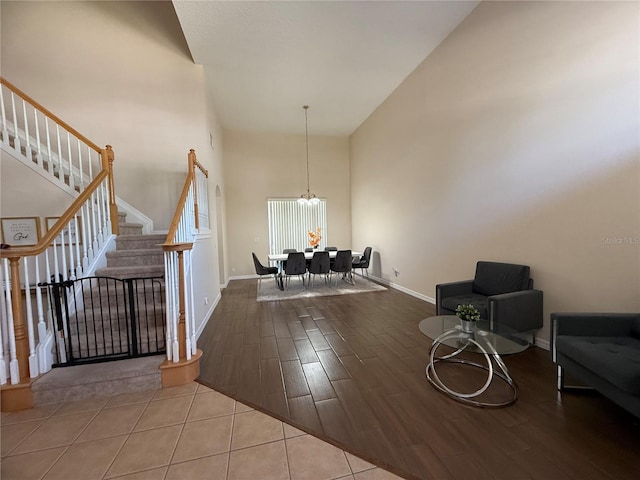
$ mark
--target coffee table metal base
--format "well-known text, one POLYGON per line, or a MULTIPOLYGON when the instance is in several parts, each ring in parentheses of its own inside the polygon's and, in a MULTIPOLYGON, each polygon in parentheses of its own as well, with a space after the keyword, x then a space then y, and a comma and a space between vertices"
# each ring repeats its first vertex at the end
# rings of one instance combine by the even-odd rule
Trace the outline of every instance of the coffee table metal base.
POLYGON ((477 407, 494 408, 505 407, 515 403, 518 397, 518 389, 514 381, 510 376, 506 365, 490 343, 482 341, 482 336, 478 341, 472 337, 475 335, 458 330, 449 330, 444 332, 434 340, 429 351, 430 359, 426 369, 426 378, 436 389, 448 396, 460 402, 477 407), (437 374, 436 367, 437 363, 451 363, 462 364, 487 371, 487 379, 483 386, 475 392, 466 393, 457 391, 447 386, 437 374), (487 390, 496 376, 508 386, 510 394, 504 401, 490 402, 478 399, 487 390), (472 345, 485 359, 486 365, 471 360, 455 358, 472 345), (440 357, 436 355, 438 349, 446 340, 457 339, 460 345, 454 352, 440 357))

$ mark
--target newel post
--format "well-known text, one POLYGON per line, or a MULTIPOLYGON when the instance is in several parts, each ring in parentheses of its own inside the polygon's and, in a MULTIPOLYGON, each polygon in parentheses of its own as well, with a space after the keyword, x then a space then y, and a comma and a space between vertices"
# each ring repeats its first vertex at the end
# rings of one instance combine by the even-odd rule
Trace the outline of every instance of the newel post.
POLYGON ((33 408, 33 398, 29 368, 29 342, 26 331, 20 277, 20 256, 14 257, 9 257, 10 279, 4 279, 11 282, 11 304, 13 320, 13 333, 15 349, 15 359, 12 351, 10 368, 13 377, 15 373, 13 364, 17 363, 17 375, 20 383, 9 383, 2 386, 1 393, 1 411, 14 411, 33 408))
MULTIPOLYGON (((192 249, 193 243, 175 243, 173 244, 164 244, 162 249, 166 252, 176 252, 177 256, 177 272, 178 308, 178 321, 177 326, 178 348, 178 359, 173 358, 172 360, 167 359, 160 365, 162 384, 163 388, 174 386, 183 385, 193 381, 199 376, 200 370, 200 366, 199 362, 203 352, 199 349, 187 360, 187 349, 192 348, 188 344, 188 340, 186 332, 186 322, 190 320, 186 318, 186 305, 187 297, 185 289, 184 251, 192 249)), ((171 288, 167 282, 166 288, 171 288)), ((167 345, 168 350, 173 346, 167 345)))
POLYGON ((105 149, 101 150, 102 167, 108 171, 109 204, 112 233, 116 235, 119 233, 118 211, 116 201, 113 171, 114 153, 111 145, 106 145, 105 149))

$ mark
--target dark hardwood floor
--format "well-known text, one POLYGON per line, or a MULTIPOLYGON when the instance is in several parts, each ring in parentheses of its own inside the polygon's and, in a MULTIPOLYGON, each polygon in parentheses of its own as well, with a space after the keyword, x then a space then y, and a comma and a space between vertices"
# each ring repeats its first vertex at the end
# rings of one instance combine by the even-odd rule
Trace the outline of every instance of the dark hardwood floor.
POLYGON ((554 382, 554 368, 548 351, 537 348, 503 358, 519 387, 519 399, 514 405, 501 409, 481 409, 462 405, 437 392, 424 378, 430 340, 418 331, 418 321, 434 314, 434 306, 395 290, 303 300, 256 302, 256 280, 231 281, 199 341, 203 354, 199 381, 234 398, 240 400, 406 478, 437 479, 547 479, 615 480, 640 478, 640 421, 595 392, 557 394, 554 382))

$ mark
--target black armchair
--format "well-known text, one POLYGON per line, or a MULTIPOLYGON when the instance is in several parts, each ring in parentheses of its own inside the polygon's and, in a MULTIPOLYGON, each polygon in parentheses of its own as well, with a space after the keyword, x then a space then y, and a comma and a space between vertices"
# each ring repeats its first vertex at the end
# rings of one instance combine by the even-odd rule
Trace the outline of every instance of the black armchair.
POLYGON ((517 332, 524 332, 542 328, 543 324, 543 291, 533 289, 533 281, 530 277, 530 268, 524 265, 479 261, 477 263, 475 277, 471 280, 436 285, 436 311, 438 315, 455 315, 455 310, 458 304, 472 304, 479 310, 481 318, 488 320, 491 325, 498 324, 505 325, 517 332))

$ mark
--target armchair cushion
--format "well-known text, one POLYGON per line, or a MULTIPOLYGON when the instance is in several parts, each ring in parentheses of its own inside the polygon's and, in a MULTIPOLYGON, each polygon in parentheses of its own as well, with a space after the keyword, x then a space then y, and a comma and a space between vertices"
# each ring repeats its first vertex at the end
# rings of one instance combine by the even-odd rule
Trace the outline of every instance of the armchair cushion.
POLYGON ((479 261, 477 263, 475 277, 473 283, 473 291, 478 294, 488 296, 524 290, 529 288, 529 282, 530 268, 524 265, 479 261))
POLYGON ((481 318, 486 319, 488 318, 487 313, 488 305, 487 296, 471 293, 442 298, 441 306, 445 309, 454 312, 459 304, 472 304, 479 312, 481 318))

